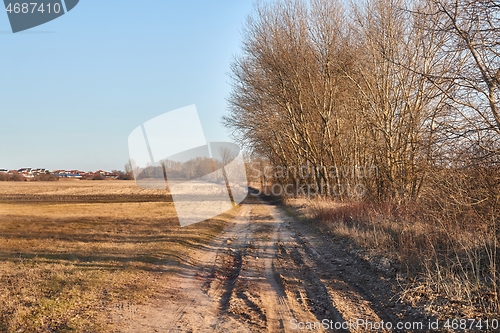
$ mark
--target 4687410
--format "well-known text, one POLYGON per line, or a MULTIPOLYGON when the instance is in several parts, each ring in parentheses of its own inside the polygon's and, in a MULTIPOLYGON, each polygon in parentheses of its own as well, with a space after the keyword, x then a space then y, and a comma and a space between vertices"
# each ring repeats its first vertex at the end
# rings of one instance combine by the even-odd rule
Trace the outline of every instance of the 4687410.
POLYGON ((10 13, 21 14, 46 13, 48 14, 53 13, 57 14, 61 12, 61 4, 56 2, 52 3, 42 3, 32 2, 28 3, 26 2, 24 3, 9 3, 6 8, 6 12, 10 13))
POLYGON ((449 319, 445 321, 443 328, 455 330, 461 329, 464 330, 466 329, 469 330, 497 330, 500 326, 500 321, 497 319, 449 319))

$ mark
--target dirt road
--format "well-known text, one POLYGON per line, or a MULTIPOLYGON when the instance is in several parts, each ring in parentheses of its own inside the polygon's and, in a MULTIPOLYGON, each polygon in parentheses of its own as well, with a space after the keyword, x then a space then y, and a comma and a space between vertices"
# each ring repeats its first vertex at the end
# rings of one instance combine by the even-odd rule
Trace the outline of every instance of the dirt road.
POLYGON ((285 214, 280 208, 254 198, 243 204, 236 220, 208 245, 190 254, 190 258, 175 276, 165 281, 165 292, 148 304, 122 306, 114 316, 122 332, 292 332, 303 331, 326 332, 406 332, 425 331, 428 321, 418 311, 400 303, 393 290, 395 285, 390 270, 378 270, 358 256, 345 240, 322 234, 309 222, 299 221, 285 214))

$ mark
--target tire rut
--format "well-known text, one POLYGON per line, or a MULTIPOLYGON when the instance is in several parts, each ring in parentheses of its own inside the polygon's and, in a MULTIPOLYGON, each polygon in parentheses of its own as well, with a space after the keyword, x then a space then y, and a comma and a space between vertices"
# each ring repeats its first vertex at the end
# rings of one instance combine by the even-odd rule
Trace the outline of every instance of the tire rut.
POLYGON ((163 297, 160 304, 143 308, 141 313, 146 313, 143 325, 136 327, 135 331, 152 332, 296 332, 301 324, 320 325, 307 330, 317 332, 368 332, 371 330, 351 328, 347 329, 320 326, 324 319, 336 323, 346 323, 357 318, 363 318, 374 322, 421 318, 404 308, 395 301, 390 281, 386 280, 367 263, 348 251, 346 241, 323 235, 316 228, 287 216, 280 209, 251 196, 242 206, 234 224, 229 226, 211 243, 193 253, 194 261, 171 282, 168 290, 171 297, 163 297), (157 317, 163 322, 152 326, 147 314, 158 313, 157 317), (156 326, 158 330, 148 330, 156 326))

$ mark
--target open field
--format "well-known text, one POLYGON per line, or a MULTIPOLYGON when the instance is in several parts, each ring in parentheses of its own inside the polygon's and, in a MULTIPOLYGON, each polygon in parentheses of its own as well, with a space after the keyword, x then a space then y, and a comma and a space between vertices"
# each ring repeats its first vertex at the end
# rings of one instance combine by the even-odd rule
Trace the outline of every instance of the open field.
POLYGON ((165 193, 160 191, 139 189, 132 181, 60 181, 56 182, 44 182, 0 183, 0 331, 13 332, 64 332, 68 331, 88 332, 111 331, 115 329, 110 314, 112 309, 118 307, 125 308, 132 303, 140 304, 160 291, 166 279, 191 260, 190 256, 196 248, 212 239, 223 227, 230 216, 220 216, 210 221, 183 228, 179 228, 173 205, 165 193))
POLYGON ((164 191, 143 189, 136 186, 134 181, 114 181, 110 180, 104 181, 61 180, 56 182, 0 182, 0 202, 25 202, 29 203, 52 202, 60 203, 65 202, 76 202, 83 203, 87 201, 91 203, 102 202, 149 202, 154 201, 165 202, 168 200, 165 195, 164 191))
MULTIPOLYGON (((315 331, 386 332, 432 332, 425 324, 438 319, 442 322, 439 331, 453 332, 442 326, 446 320, 459 318, 488 319, 481 313, 482 299, 451 299, 442 291, 429 301, 428 289, 440 285, 431 281, 427 285, 415 277, 413 285, 403 284, 402 276, 410 277, 404 260, 418 257, 422 248, 405 238, 398 243, 388 238, 390 212, 380 212, 380 225, 374 225, 362 210, 329 201, 288 200, 280 207, 251 195, 237 208, 210 220, 183 228, 179 227, 173 204, 165 192, 141 189, 127 181, 60 181, 56 182, 0 183, 0 331, 5 332, 235 332, 295 332, 301 323, 318 323, 327 318, 331 324, 347 325, 361 319, 367 322, 411 325, 401 329, 376 329, 365 326, 344 328, 320 327, 315 331), (390 252, 395 243, 402 246, 394 248, 400 257, 391 257, 390 252), (405 244, 409 252, 402 251, 405 244)), ((460 294, 466 286, 458 281, 446 292, 460 294)), ((395 229, 394 235, 408 236, 395 229)))
MULTIPOLYGON (((287 215, 279 208, 250 195, 238 208, 213 219, 182 228, 178 224, 173 205, 164 192, 137 188, 132 181, 61 181, 48 183, 0 183, 0 331, 11 332, 230 332, 294 332, 299 322, 318 322, 324 319, 340 324, 357 320, 423 322, 427 319, 421 310, 399 301, 391 274, 373 267, 358 255, 345 240, 320 233, 311 221, 287 215)), ((349 331, 364 332, 366 328, 358 327, 349 331)), ((337 331, 331 328, 318 331, 337 331)))

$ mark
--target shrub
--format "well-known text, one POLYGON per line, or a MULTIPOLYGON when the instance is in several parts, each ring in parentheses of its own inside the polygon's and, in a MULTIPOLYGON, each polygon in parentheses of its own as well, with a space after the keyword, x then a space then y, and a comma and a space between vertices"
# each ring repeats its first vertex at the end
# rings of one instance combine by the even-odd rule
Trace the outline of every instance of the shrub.
POLYGON ((41 174, 39 175, 34 177, 33 181, 58 181, 59 179, 60 178, 52 174, 41 174))
POLYGON ((117 171, 118 177, 117 179, 122 180, 132 180, 134 179, 132 174, 130 173, 119 171, 117 171))
POLYGON ((15 173, 0 173, 0 181, 25 181, 27 180, 23 175, 15 173))
POLYGON ((99 174, 95 174, 91 176, 90 179, 91 180, 103 180, 106 178, 103 175, 99 174))

